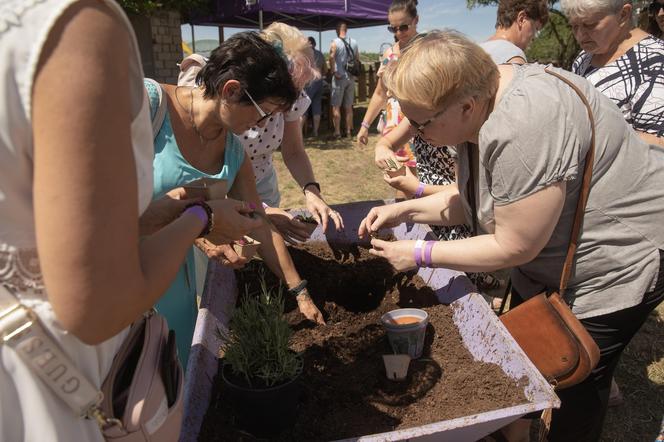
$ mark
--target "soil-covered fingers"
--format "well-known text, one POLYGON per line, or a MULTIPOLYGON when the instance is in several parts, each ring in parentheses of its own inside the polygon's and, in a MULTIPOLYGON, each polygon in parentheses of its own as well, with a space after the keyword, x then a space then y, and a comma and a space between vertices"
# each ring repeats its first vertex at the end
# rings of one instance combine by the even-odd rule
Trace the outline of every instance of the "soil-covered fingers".
POLYGON ((287 235, 296 240, 302 242, 307 240, 310 236, 310 232, 309 228, 307 224, 295 218, 289 221, 289 225, 287 235))
POLYGON ((308 293, 302 293, 297 296, 298 307, 301 313, 308 319, 322 325, 326 325, 322 314, 315 304, 311 298, 308 293))
POLYGON ((360 223, 358 230, 358 235, 361 239, 372 234, 374 230, 371 230, 371 226, 373 225, 375 221, 378 217, 378 214, 376 208, 372 208, 365 217, 360 223))
POLYGON ((345 228, 343 218, 339 212, 333 209, 330 215, 330 216, 335 225, 336 230, 339 231, 343 231, 345 228))
POLYGON ((376 232, 377 232, 382 228, 393 227, 399 223, 398 214, 394 204, 390 204, 383 206, 373 207, 362 221, 358 230, 358 234, 362 239, 367 235, 371 235, 376 232))
POLYGON ((323 231, 327 230, 328 223, 331 218, 333 210, 326 204, 324 200, 318 196, 312 193, 307 193, 307 209, 318 223, 322 224, 323 231))
POLYGON ((385 241, 375 238, 371 240, 372 249, 368 250, 372 254, 384 258, 389 262, 396 271, 400 272, 409 270, 417 267, 414 258, 414 253, 415 241, 408 241, 404 240, 400 241, 385 241))

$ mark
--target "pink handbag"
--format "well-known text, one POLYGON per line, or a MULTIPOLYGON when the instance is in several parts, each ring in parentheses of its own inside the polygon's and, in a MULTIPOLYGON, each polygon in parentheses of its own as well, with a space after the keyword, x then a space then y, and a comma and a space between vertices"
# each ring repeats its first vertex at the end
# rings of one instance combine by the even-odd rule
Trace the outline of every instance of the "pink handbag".
POLYGON ((0 325, 1 343, 12 347, 31 370, 79 417, 96 420, 106 441, 129 442, 152 441, 175 441, 179 438, 183 409, 183 373, 175 348, 174 333, 169 333, 166 319, 152 311, 145 314, 132 325, 128 335, 114 359, 111 369, 100 390, 95 387, 77 368, 41 323, 37 315, 0 284, 0 325), (62 378, 65 373, 67 382, 63 383, 62 378))
POLYGON ((116 356, 108 375, 104 381, 101 388, 104 398, 100 407, 111 423, 101 427, 106 441, 128 442, 151 441, 176 441, 179 437, 183 411, 183 389, 184 375, 175 350, 174 334, 169 335, 166 318, 153 312, 146 315, 132 325, 130 332, 116 356), (164 366, 170 366, 169 374, 164 374, 164 366), (169 401, 168 388, 172 393, 171 405, 169 401), (171 381, 171 387, 166 386, 171 381))

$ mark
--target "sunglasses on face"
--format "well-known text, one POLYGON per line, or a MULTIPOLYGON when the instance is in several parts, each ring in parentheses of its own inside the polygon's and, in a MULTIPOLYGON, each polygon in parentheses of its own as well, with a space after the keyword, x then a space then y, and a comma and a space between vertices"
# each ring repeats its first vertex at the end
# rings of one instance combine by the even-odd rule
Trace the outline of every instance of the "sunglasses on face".
POLYGON ((650 14, 655 15, 659 13, 661 9, 663 9, 664 8, 664 4, 656 2, 654 2, 649 5, 649 10, 650 14))
POLYGON ((423 135, 423 132, 427 125, 428 125, 441 115, 447 110, 447 107, 445 107, 423 123, 419 123, 409 118, 409 120, 411 127, 415 128, 417 132, 421 135, 423 135))
POLYGON ((409 24, 404 24, 397 26, 393 26, 391 25, 387 26, 387 30, 391 33, 396 33, 397 31, 402 32, 402 33, 407 31, 411 25, 409 24))
POLYGON ((272 112, 267 112, 263 111, 253 98, 249 92, 245 88, 245 93, 252 103, 257 111, 260 117, 257 121, 255 125, 260 125, 265 119, 269 118, 272 114, 272 112))

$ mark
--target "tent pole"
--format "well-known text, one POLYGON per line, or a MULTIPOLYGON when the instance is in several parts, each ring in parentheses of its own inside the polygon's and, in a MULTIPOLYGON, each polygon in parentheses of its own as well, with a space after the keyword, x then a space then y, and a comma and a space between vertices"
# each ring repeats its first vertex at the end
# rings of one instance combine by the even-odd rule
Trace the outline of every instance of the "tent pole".
POLYGON ((263 10, 261 9, 259 9, 259 28, 262 32, 263 28, 263 10))
POLYGON ((318 35, 319 33, 318 44, 319 49, 322 53, 322 32, 320 28, 319 26, 319 28, 318 35))
POLYGON ((196 42, 194 29, 194 25, 192 24, 190 24, 191 29, 192 41, 192 52, 195 53, 196 53, 196 42))
POLYGON ((219 43, 220 45, 223 41, 224 43, 224 27, 222 26, 218 26, 218 35, 219 43))

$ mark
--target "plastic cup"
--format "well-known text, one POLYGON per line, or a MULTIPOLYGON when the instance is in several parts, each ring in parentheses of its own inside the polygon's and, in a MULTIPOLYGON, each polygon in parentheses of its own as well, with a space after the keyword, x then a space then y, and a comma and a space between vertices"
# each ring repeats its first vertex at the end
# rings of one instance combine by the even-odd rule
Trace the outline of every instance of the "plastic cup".
POLYGON ((394 354, 392 355, 383 355, 383 360, 385 367, 386 375, 389 380, 398 381, 404 380, 406 378, 410 361, 411 360, 410 356, 403 354, 394 354))
POLYGON ((420 309, 410 308, 404 308, 390 311, 386 313, 381 317, 381 321, 386 331, 390 345, 395 354, 405 354, 409 355, 411 359, 418 359, 422 354, 424 344, 426 328, 428 324, 428 315, 426 311, 420 309))

